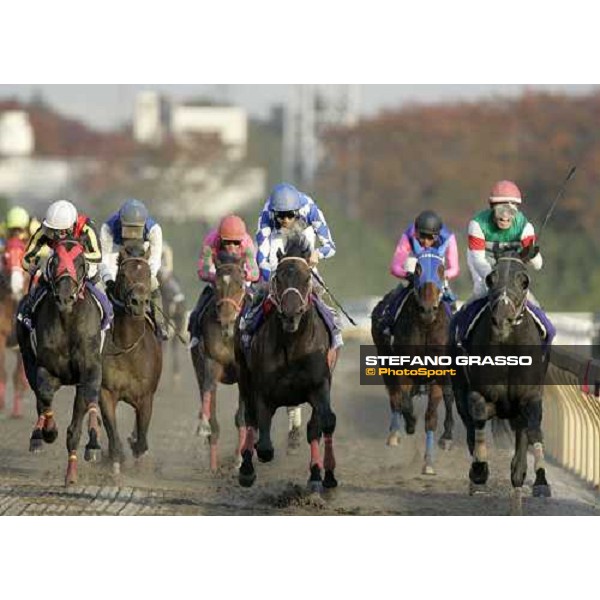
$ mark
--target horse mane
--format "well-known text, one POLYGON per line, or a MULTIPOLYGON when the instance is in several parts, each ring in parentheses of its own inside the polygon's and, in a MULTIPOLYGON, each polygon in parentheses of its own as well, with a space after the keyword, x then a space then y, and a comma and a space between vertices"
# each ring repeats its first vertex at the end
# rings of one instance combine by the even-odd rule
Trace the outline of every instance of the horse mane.
POLYGON ((303 235, 301 231, 296 229, 297 230, 292 230, 286 241, 284 257, 299 257, 307 260, 310 256, 312 251, 311 249, 309 240, 303 235))

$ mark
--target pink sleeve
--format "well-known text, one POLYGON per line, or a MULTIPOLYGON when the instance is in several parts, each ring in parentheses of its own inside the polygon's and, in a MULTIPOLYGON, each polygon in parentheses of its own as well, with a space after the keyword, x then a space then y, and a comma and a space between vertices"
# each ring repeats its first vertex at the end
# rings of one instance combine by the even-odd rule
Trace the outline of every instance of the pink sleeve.
POLYGON ((449 242, 446 252, 446 264, 445 277, 449 280, 456 278, 460 272, 458 252, 457 244, 455 235, 452 235, 449 242))
POLYGON ((241 250, 245 259, 244 264, 244 268, 246 279, 246 281, 253 282, 258 281, 259 275, 259 271, 256 259, 256 250, 252 239, 247 233, 241 244, 241 250))
POLYGON ((198 278, 204 281, 213 282, 215 278, 215 274, 213 254, 213 250, 218 241, 218 234, 215 229, 207 234, 203 241, 202 247, 198 262, 198 278))
POLYGON ((407 272, 404 268, 405 261, 411 254, 412 250, 407 235, 403 234, 398 243, 391 263, 390 270, 391 274, 399 278, 406 278, 407 272))

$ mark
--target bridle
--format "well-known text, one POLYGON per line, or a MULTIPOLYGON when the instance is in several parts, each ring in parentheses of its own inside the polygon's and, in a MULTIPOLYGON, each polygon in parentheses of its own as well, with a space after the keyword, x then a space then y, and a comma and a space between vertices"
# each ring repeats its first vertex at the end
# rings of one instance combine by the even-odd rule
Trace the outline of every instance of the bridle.
POLYGON ((77 242, 71 249, 67 250, 64 245, 60 244, 55 247, 55 253, 48 263, 48 280, 54 296, 58 295, 57 294, 56 284, 63 278, 68 277, 76 283, 76 292, 72 294, 72 298, 83 297, 83 290, 85 283, 85 275, 79 280, 74 262, 79 255, 83 254, 84 250, 83 245, 77 242), (51 275, 50 271, 51 265, 55 265, 56 273, 51 275), (59 267, 62 267, 61 271, 57 271, 59 267), (64 262, 59 263, 60 259, 64 262))
MULTIPOLYGON (((269 282, 269 295, 278 312, 282 314, 282 309, 281 305, 285 296, 290 293, 295 294, 300 298, 301 304, 301 313, 303 313, 307 310, 310 303, 310 295, 312 291, 312 277, 309 283, 306 293, 303 295, 299 289, 292 286, 285 288, 281 294, 278 294, 276 280, 277 272, 274 273, 269 282)), ((308 265, 307 261, 300 257, 284 257, 279 261, 278 266, 287 261, 301 261, 304 265, 308 265)))
MULTIPOLYGON (((492 313, 500 303, 508 304, 512 307, 514 316, 511 322, 512 325, 517 325, 521 322, 525 312, 527 297, 527 291, 524 292, 523 300, 519 302, 514 300, 511 296, 507 286, 506 285, 499 288, 499 293, 495 290, 494 297, 489 299, 488 304, 492 313)), ((497 261, 515 261, 521 264, 523 263, 520 259, 512 257, 502 257, 497 261)))
MULTIPOLYGON (((217 309, 224 304, 232 305, 237 315, 241 311, 244 298, 246 294, 245 286, 242 286, 242 289, 239 294, 239 297, 229 296, 225 296, 217 300, 215 304, 217 309)), ((219 274, 219 270, 227 266, 232 265, 236 267, 243 273, 242 267, 233 263, 227 263, 217 267, 216 273, 218 278, 219 274)))
POLYGON ((126 280, 125 283, 129 284, 125 290, 124 289, 125 295, 123 296, 119 293, 123 286, 118 285, 115 290, 115 296, 112 298, 114 303, 121 308, 127 310, 127 301, 133 292, 133 289, 136 285, 144 287, 144 291, 149 291, 149 285, 142 282, 132 282, 125 277, 121 270, 124 264, 131 262, 141 263, 149 266, 148 262, 145 258, 139 257, 132 257, 128 257, 119 259, 117 278, 118 283, 120 283, 119 278, 119 274, 126 280))

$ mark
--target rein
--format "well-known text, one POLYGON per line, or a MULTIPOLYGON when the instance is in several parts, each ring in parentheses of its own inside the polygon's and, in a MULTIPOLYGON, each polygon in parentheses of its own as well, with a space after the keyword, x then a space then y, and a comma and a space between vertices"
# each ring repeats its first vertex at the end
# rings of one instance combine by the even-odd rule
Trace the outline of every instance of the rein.
MULTIPOLYGON (((312 291, 312 279, 311 279, 305 295, 302 294, 298 288, 291 286, 287 288, 278 296, 276 282, 276 271, 269 281, 269 295, 278 312, 282 312, 281 304, 286 294, 293 293, 299 296, 301 303, 301 312, 304 313, 307 309, 309 305, 309 298, 312 291)), ((285 261, 295 260, 307 265, 306 260, 300 257, 283 257, 279 262, 280 265, 285 261)))

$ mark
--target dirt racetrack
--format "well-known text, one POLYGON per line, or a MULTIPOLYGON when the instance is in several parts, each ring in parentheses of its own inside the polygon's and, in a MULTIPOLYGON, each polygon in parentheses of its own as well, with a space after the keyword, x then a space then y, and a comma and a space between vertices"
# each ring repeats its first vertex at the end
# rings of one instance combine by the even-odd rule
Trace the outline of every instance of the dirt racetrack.
MULTIPOLYGON (((273 428, 276 453, 273 463, 261 464, 256 461, 258 478, 253 488, 243 489, 238 484, 232 458, 236 432, 233 425, 237 387, 219 387, 219 418, 221 426, 220 471, 213 475, 208 468, 208 448, 196 434, 198 393, 187 350, 184 357, 184 374, 179 386, 173 385, 168 359, 155 403, 149 437, 150 453, 135 465, 126 442, 133 420, 133 411, 123 404, 119 408, 119 425, 127 456, 120 480, 115 482, 108 466, 83 462, 84 435, 80 444, 79 485, 66 489, 63 484, 66 461, 65 434, 72 408, 72 388, 62 388, 54 403, 60 434, 54 445, 45 445, 42 454, 32 455, 28 452, 29 437, 35 420, 34 399, 30 393, 25 403, 25 418, 13 421, 5 413, 0 416, 0 515, 268 515, 507 515, 510 509, 509 449, 490 446, 490 493, 468 496, 468 459, 462 427, 457 424, 455 437, 458 442, 450 452, 436 451, 436 476, 421 475, 425 438, 423 430, 423 401, 418 402, 419 418, 416 436, 404 437, 396 449, 385 446, 388 421, 387 398, 383 386, 358 386, 358 344, 348 342, 334 376, 333 407, 338 419, 335 441, 339 487, 324 498, 310 496, 307 491, 309 448, 305 442, 295 456, 285 454, 287 414, 282 410, 276 415, 273 428)), ((549 464, 548 477, 554 495, 551 499, 524 498, 524 515, 600 515, 600 495, 562 469, 549 464)), ((527 484, 531 485, 531 462, 527 484)), ((101 444, 106 448, 104 433, 101 444)))

